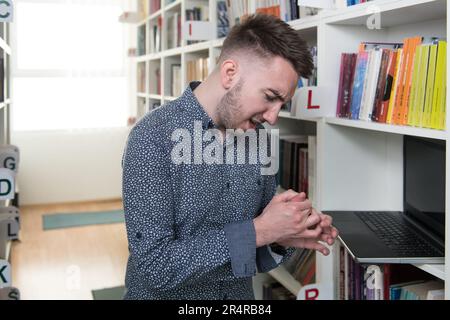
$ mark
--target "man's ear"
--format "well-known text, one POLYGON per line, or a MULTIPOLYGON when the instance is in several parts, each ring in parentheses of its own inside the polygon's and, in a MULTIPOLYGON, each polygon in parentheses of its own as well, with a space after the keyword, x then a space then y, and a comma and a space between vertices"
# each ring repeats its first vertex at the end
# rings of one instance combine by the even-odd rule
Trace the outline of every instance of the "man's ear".
POLYGON ((239 74, 238 71, 238 65, 236 61, 231 59, 229 59, 222 62, 220 72, 221 83, 224 89, 228 90, 234 86, 238 81, 239 74))

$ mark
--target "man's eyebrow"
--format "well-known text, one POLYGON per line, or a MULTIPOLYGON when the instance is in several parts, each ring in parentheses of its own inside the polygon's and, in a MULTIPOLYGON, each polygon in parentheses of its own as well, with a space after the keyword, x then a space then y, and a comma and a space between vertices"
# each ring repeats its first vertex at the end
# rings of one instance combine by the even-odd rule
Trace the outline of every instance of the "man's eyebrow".
POLYGON ((280 94, 278 90, 269 88, 266 89, 269 90, 275 97, 276 98, 281 101, 284 102, 285 102, 285 98, 280 94))

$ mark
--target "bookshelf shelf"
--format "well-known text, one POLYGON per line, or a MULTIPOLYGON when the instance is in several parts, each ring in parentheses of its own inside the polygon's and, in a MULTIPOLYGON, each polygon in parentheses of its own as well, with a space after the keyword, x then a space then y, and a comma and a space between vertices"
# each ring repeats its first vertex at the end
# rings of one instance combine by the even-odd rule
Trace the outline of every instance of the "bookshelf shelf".
POLYGON ((368 130, 405 135, 415 136, 429 138, 443 140, 447 140, 447 132, 438 130, 405 126, 392 125, 380 123, 362 121, 360 120, 355 120, 339 118, 326 118, 326 122, 330 124, 361 129, 368 130))
POLYGON ((223 41, 224 43, 225 38, 219 38, 221 39, 212 40, 212 44, 211 44, 213 48, 218 48, 223 46, 223 41))
POLYGON ((446 15, 446 0, 401 0, 399 1, 380 0, 361 4, 338 10, 331 11, 323 15, 327 23, 334 24, 366 26, 369 17, 376 13, 380 13, 381 28, 389 27, 408 24, 412 24, 425 21, 445 19, 446 15))
POLYGON ((300 30, 315 29, 317 28, 320 22, 320 18, 316 15, 317 16, 312 16, 300 19, 289 21, 288 24, 294 29, 300 31, 300 30))
POLYGON ((281 111, 279 114, 279 116, 280 118, 291 119, 305 121, 316 122, 320 120, 320 118, 303 118, 296 116, 293 115, 289 112, 285 111, 281 111))
POLYGON ((424 271, 429 273, 438 278, 445 281, 445 265, 443 264, 415 264, 416 267, 424 271))
POLYGON ((158 18, 162 15, 163 10, 161 9, 159 9, 159 10, 155 12, 148 17, 148 21, 154 20, 158 18))
POLYGON ((149 96, 145 93, 137 93, 137 97, 143 98, 147 98, 149 96))
POLYGON ((197 52, 200 51, 209 50, 209 48, 211 45, 211 41, 205 41, 199 43, 188 45, 185 47, 184 52, 189 53, 197 52))
POLYGON ((172 101, 176 99, 177 99, 177 97, 169 96, 164 96, 164 100, 167 101, 172 101))
POLYGON ((181 2, 183 1, 180 0, 178 0, 174 2, 169 4, 166 7, 165 5, 164 11, 168 11, 176 9, 178 10, 179 9, 178 6, 181 6, 181 2))
POLYGON ((157 100, 161 100, 162 98, 162 96, 157 94, 149 94, 148 93, 147 98, 157 100))
POLYGON ((297 296, 301 288, 301 284, 286 270, 284 266, 280 266, 268 272, 270 275, 280 283, 293 294, 297 296))

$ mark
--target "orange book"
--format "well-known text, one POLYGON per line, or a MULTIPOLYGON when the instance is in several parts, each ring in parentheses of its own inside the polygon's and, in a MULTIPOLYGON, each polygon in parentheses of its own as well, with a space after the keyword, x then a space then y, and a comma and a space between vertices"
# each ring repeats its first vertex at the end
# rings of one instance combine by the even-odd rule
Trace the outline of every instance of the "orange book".
POLYGON ((417 46, 419 46, 422 42, 422 37, 415 37, 411 38, 409 47, 408 48, 408 58, 407 65, 405 71, 405 78, 403 92, 403 96, 400 107, 400 115, 398 124, 403 125, 407 125, 408 121, 408 116, 409 96, 412 82, 412 78, 414 62, 415 55, 417 46))
POLYGON ((410 38, 405 38, 402 53, 401 63, 397 81, 396 95, 393 107, 392 119, 391 124, 399 124, 400 121, 401 107, 403 99, 403 91, 405 79, 405 71, 407 63, 410 42, 410 38))

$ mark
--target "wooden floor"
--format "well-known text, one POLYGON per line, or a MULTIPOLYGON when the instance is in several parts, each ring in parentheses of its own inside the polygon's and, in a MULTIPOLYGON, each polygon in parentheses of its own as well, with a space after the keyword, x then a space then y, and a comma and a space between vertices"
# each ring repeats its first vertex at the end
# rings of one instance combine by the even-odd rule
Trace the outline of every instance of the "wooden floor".
POLYGON ((22 228, 20 232, 21 242, 15 241, 12 247, 11 258, 13 285, 21 291, 21 299, 92 299, 91 290, 123 285, 128 254, 125 225, 121 223, 68 228, 44 231, 42 225, 42 215, 60 212, 97 211, 123 208, 120 200, 115 201, 50 205, 28 206, 21 206, 20 211, 22 228))

